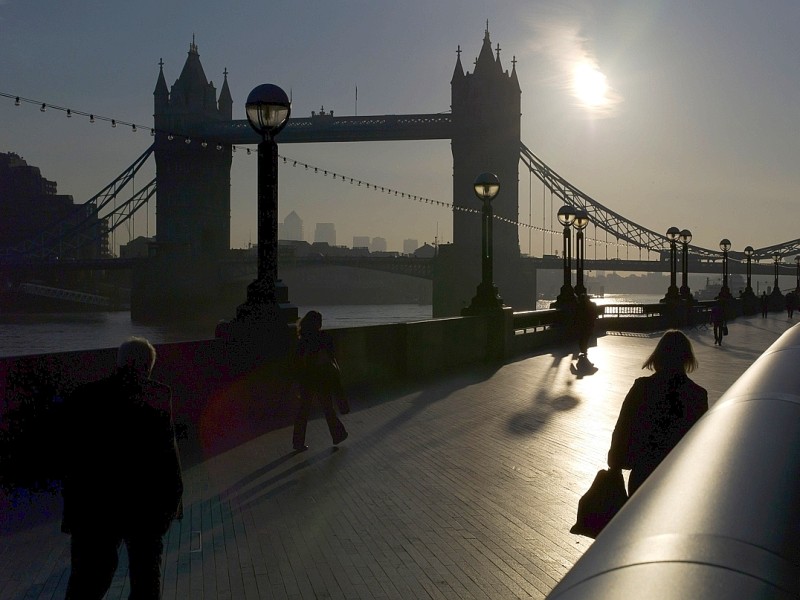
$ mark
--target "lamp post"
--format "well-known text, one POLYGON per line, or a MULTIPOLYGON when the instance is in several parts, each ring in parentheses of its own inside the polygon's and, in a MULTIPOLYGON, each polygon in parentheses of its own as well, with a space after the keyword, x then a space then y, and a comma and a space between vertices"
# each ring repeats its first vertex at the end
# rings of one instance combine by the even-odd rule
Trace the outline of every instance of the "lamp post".
POLYGON ((586 295, 587 290, 584 284, 584 236, 583 231, 587 226, 589 222, 588 212, 585 209, 579 208, 575 210, 575 217, 571 225, 576 229, 576 280, 575 293, 579 300, 586 295))
POLYGON ((571 248, 570 229, 576 215, 573 207, 568 205, 564 205, 557 211, 557 217, 563 228, 563 284, 556 300, 551 306, 551 308, 566 308, 575 304, 575 293, 571 283, 571 248))
POLYGON ((795 289, 796 293, 800 294, 800 255, 795 256, 796 268, 796 287, 795 289))
POLYGON ((745 295, 752 295, 753 293, 751 282, 751 274, 752 272, 751 267, 752 255, 754 252, 754 248, 749 245, 745 247, 744 251, 746 258, 746 282, 745 295))
POLYGON ((257 279, 248 286, 246 302, 237 309, 237 320, 251 321, 256 320, 277 323, 282 320, 286 322, 297 319, 296 307, 287 306, 284 311, 280 305, 288 303, 288 289, 280 283, 277 277, 278 225, 278 150, 275 137, 287 123, 291 112, 291 104, 285 92, 278 86, 271 84, 263 84, 254 88, 247 97, 245 106, 247 118, 251 126, 263 139, 258 146, 258 195, 257 218, 258 256, 257 279))
POLYGON ((467 315, 483 314, 489 312, 501 311, 503 307, 503 302, 493 282, 493 215, 491 203, 498 193, 500 188, 500 184, 496 174, 486 172, 480 174, 474 181, 473 188, 476 195, 482 202, 482 246, 481 255, 482 277, 475 296, 472 300, 470 306, 462 310, 462 314, 467 315))
POLYGON ((682 285, 680 289, 680 295, 683 300, 688 301, 691 299, 690 290, 688 283, 688 245, 692 238, 691 232, 687 229, 681 230, 678 238, 682 245, 682 285))
POLYGON ((722 263, 723 271, 723 277, 722 286, 720 290, 719 297, 723 299, 727 299, 731 297, 731 294, 728 285, 728 252, 731 247, 731 243, 729 239, 725 238, 720 241, 719 246, 723 253, 723 259, 722 263))
POLYGON ((779 293, 779 267, 781 260, 781 255, 777 251, 774 255, 774 279, 773 294, 779 293))
POLYGON ((680 230, 676 227, 672 226, 667 230, 666 235, 670 245, 670 284, 666 295, 662 302, 676 302, 679 297, 679 291, 676 284, 677 270, 676 242, 680 235, 680 230))

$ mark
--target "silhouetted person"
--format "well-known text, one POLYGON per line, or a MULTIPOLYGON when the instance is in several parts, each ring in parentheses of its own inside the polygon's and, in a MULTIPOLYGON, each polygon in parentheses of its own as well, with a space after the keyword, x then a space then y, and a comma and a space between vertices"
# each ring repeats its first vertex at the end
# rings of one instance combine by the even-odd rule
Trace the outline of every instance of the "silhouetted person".
POLYGON ((795 293, 791 291, 788 291, 785 297, 785 306, 787 311, 787 315, 790 320, 793 316, 793 312, 797 306, 797 301, 798 299, 795 293))
POLYGON ((63 493, 64 506, 62 531, 71 534, 71 571, 66 596, 66 600, 91 600, 103 598, 111 583, 118 563, 118 550, 123 541, 126 545, 129 559, 130 599, 160 599, 163 538, 173 519, 182 517, 182 476, 171 411, 171 389, 149 378, 156 356, 153 346, 144 338, 130 338, 118 347, 116 372, 104 379, 81 386, 67 399, 64 447, 66 462, 63 493))
POLYGON ((766 318, 768 316, 769 304, 769 298, 766 293, 767 292, 763 292, 760 298, 760 302, 762 318, 766 318))
POLYGON ((316 399, 323 411, 334 446, 348 437, 346 429, 336 414, 333 403, 335 394, 342 394, 341 385, 333 340, 329 333, 322 331, 322 315, 316 311, 310 311, 299 320, 297 328, 297 341, 293 361, 296 385, 299 392, 299 408, 294 422, 293 437, 293 448, 298 451, 306 450, 305 440, 307 424, 311 409, 312 402, 316 399))
POLYGON ((655 349, 642 366, 655 371, 653 375, 636 379, 624 401, 613 433, 608 459, 610 469, 631 469, 628 486, 629 495, 633 494, 687 432, 708 409, 707 391, 688 378, 687 373, 696 369, 698 364, 688 339, 681 331, 669 330, 662 336, 655 349))
POLYGON ((723 327, 725 326, 724 311, 721 301, 719 301, 712 306, 710 317, 712 321, 715 345, 722 345, 723 331, 723 327))

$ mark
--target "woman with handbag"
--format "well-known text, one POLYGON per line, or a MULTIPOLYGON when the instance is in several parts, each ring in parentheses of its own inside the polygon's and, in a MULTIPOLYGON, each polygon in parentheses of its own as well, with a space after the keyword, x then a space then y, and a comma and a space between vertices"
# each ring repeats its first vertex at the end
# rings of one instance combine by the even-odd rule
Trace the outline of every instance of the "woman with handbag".
POLYGON ((686 374, 695 370, 698 365, 689 339, 679 330, 668 330, 662 337, 642 367, 655 371, 651 376, 637 378, 624 400, 612 437, 611 445, 608 455, 608 464, 611 469, 631 469, 628 483, 628 495, 632 494, 655 469, 692 426, 708 409, 707 390, 693 382, 686 374))
POLYGON ((299 408, 294 422, 293 435, 293 448, 297 451, 306 451, 305 439, 307 424, 311 409, 312 400, 316 399, 322 408, 334 446, 348 438, 348 433, 334 410, 333 402, 335 398, 343 414, 350 411, 342 388, 333 340, 329 333, 322 331, 322 314, 312 310, 298 321, 297 332, 298 337, 293 358, 296 389, 299 397, 299 408))

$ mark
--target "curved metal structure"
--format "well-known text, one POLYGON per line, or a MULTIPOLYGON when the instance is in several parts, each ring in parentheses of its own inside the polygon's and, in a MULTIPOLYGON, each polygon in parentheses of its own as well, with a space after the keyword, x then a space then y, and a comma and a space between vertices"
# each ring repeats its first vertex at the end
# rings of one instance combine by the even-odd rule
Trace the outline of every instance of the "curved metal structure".
MULTIPOLYGON (((566 204, 586 210, 591 221, 598 227, 613 235, 618 239, 637 247, 654 252, 669 252, 669 241, 666 236, 643 227, 607 208, 577 188, 553 170, 523 144, 521 144, 520 155, 523 162, 528 168, 546 187, 566 204)), ((692 255, 704 258, 718 258, 721 252, 695 246, 689 246, 692 255)))
MULTIPOLYGON (((578 208, 584 208, 588 213, 591 221, 598 227, 627 243, 648 251, 669 252, 669 241, 666 236, 643 227, 607 208, 571 184, 552 169, 522 143, 520 153, 521 160, 536 177, 554 194, 566 204, 578 208)), ((751 257, 753 261, 772 260, 775 253, 785 256, 793 256, 800 253, 800 238, 771 246, 755 249, 751 257)), ((688 249, 692 257, 703 259, 719 259, 722 251, 689 245, 688 249)), ((730 251, 728 255, 731 260, 743 261, 747 258, 743 252, 730 251)))
POLYGON ((736 382, 690 431, 632 497, 548 597, 552 600, 645 598, 654 600, 752 598, 788 599, 800 597, 800 519, 796 518, 800 499, 800 392, 800 325, 786 331, 736 382))

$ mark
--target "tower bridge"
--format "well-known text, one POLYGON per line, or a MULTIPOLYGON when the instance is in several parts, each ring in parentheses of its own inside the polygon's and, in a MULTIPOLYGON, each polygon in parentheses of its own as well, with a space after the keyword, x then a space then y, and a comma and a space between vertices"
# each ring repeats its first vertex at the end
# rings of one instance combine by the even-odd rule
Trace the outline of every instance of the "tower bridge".
MULTIPOLYGON (((640 260, 586 258, 587 270, 669 271, 667 236, 641 226, 605 206, 574 186, 537 156, 520 140, 521 92, 514 61, 510 71, 503 69, 499 48, 493 52, 488 28, 472 73, 464 71, 459 50, 451 81, 451 105, 448 111, 430 114, 339 116, 322 110, 306 118, 292 117, 277 138, 279 143, 353 142, 450 139, 453 159, 453 243, 441 246, 436 259, 427 263, 379 259, 359 262, 359 267, 400 272, 413 267, 415 275, 434 279, 434 316, 454 315, 470 299, 481 276, 481 219, 476 215, 472 184, 477 173, 493 171, 503 183, 501 194, 494 200, 494 279, 506 303, 520 309, 535 307, 537 269, 562 269, 559 258, 526 259, 521 256, 519 241, 519 163, 565 204, 587 210, 591 224, 612 236, 614 245, 638 248, 640 260), (658 256, 656 260, 641 260, 642 252, 658 256), (495 107, 489 115, 486 106, 495 107)), ((226 73, 219 93, 205 76, 196 43, 191 44, 183 69, 174 84, 168 88, 162 61, 154 91, 154 145, 127 170, 90 202, 97 202, 97 213, 117 194, 120 182, 130 180, 148 155, 155 155, 156 179, 110 217, 115 228, 157 193, 156 255, 145 263, 137 261, 132 312, 152 314, 154 307, 188 306, 180 300, 219 292, 219 268, 230 249, 230 172, 234 147, 257 143, 261 140, 245 120, 233 120, 233 102, 226 73), (174 136, 200 140, 205 144, 174 143, 174 136), (165 293, 177 302, 164 302, 165 293), (210 143, 218 150, 205 150, 210 143)), ((753 274, 771 274, 773 256, 800 253, 800 239, 753 251, 753 274)), ((720 251, 689 245, 690 272, 719 273, 720 251)), ((730 251, 733 272, 739 272, 736 262, 745 259, 741 252, 730 251)), ((47 242, 52 249, 62 243, 52 235, 47 242)), ((22 251, 28 255, 36 254, 35 243, 22 251)))

